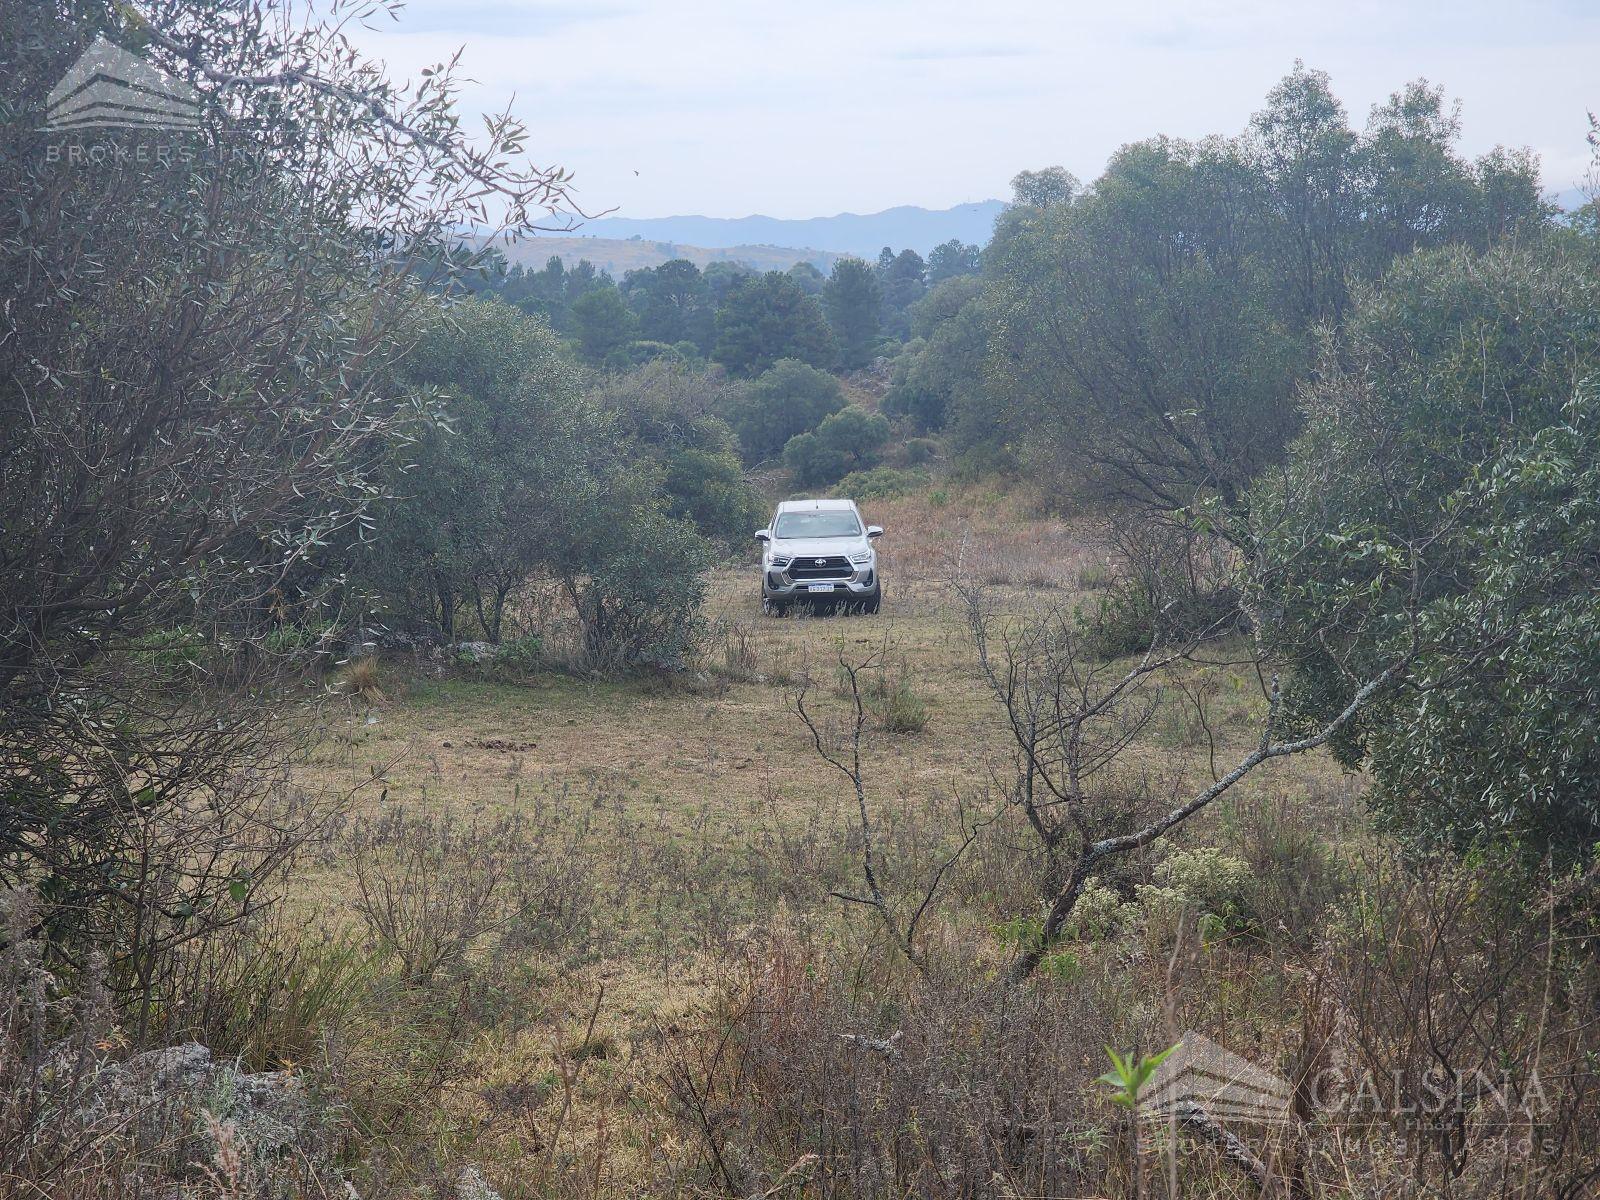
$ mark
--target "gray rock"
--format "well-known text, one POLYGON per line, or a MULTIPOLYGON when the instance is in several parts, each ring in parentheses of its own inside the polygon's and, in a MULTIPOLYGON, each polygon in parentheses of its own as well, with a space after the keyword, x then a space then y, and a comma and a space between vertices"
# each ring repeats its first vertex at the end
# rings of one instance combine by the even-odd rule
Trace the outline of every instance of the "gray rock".
POLYGON ((126 1116, 148 1135, 199 1131, 202 1111, 232 1124, 256 1156, 270 1155, 303 1141, 312 1121, 311 1103, 301 1078, 286 1072, 245 1072, 230 1064, 216 1064, 208 1047, 192 1042, 134 1055, 124 1062, 103 1066, 90 1081, 81 1116, 91 1123, 126 1116))
POLYGON ((500 1194, 488 1184, 477 1167, 469 1165, 462 1168, 456 1184, 456 1200, 502 1200, 500 1194))
POLYGON ((500 648, 493 643, 484 641, 467 641, 456 644, 455 653, 458 660, 476 664, 491 660, 495 657, 500 648))
POLYGON ((150 1088, 160 1092, 193 1091, 207 1081, 215 1068, 209 1048, 195 1041, 174 1046, 145 1052, 132 1057, 113 1069, 121 1072, 125 1081, 133 1086, 150 1088))
POLYGON ((192 1042, 133 1055, 123 1062, 102 1064, 86 1082, 77 1118, 87 1125, 126 1120, 135 1131, 152 1137, 184 1120, 195 1095, 209 1084, 214 1068, 209 1048, 192 1042))
POLYGON ((229 1102, 226 1115, 234 1124, 239 1133, 258 1155, 282 1150, 300 1141, 311 1121, 310 1102, 301 1078, 285 1072, 243 1073, 226 1066, 219 1074, 229 1102))

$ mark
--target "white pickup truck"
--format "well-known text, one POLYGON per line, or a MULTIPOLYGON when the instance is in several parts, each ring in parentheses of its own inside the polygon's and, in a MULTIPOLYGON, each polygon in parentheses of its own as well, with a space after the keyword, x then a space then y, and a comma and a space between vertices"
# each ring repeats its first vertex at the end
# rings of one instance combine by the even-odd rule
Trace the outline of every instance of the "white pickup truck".
POLYGON ((762 559, 762 595, 764 612, 781 616, 795 603, 826 604, 872 614, 879 611, 883 592, 873 542, 883 534, 882 527, 865 525, 854 502, 847 499, 817 499, 780 502, 770 526, 757 532, 754 537, 764 544, 762 559))

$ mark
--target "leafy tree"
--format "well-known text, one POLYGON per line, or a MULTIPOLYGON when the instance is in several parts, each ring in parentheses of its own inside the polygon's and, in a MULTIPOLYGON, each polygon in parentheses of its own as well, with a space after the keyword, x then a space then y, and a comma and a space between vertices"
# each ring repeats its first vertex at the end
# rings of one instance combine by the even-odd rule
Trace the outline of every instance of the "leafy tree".
POLYGON ((1537 164, 1529 153, 1497 150, 1473 165, 1461 160, 1452 149, 1460 134, 1459 104, 1446 108, 1443 90, 1419 81, 1410 84, 1372 112, 1359 150, 1360 190, 1363 213, 1364 267, 1374 276, 1392 259, 1414 249, 1461 243, 1479 249, 1521 228, 1536 228, 1547 220, 1551 211, 1541 200, 1537 164))
POLYGON ((1253 116, 1247 138, 1265 185, 1261 198, 1276 218, 1269 226, 1280 240, 1273 255, 1292 282, 1294 310, 1306 319, 1338 318, 1344 310, 1361 217, 1361 199, 1355 181, 1357 138, 1325 72, 1309 70, 1298 60, 1293 71, 1270 91, 1265 108, 1253 116))
POLYGON ((839 363, 847 369, 857 369, 870 361, 877 343, 882 295, 874 272, 867 264, 856 258, 843 258, 836 263, 823 291, 823 302, 839 351, 839 363))
POLYGON ((562 587, 584 632, 583 666, 600 672, 677 663, 694 632, 710 545, 699 528, 724 537, 749 531, 755 501, 738 468, 731 432, 711 411, 722 382, 661 360, 582 392, 572 367, 543 323, 497 301, 461 305, 427 332, 409 361, 415 382, 446 389, 449 419, 424 437, 398 497, 383 510, 371 551, 360 563, 361 580, 386 603, 385 614, 432 617, 447 638, 459 636, 463 612, 472 614, 482 635, 498 642, 508 600, 537 578, 552 579, 562 587))
POLYGON ((139 1041, 172 985, 170 951, 256 913, 315 815, 278 789, 286 759, 297 750, 305 689, 278 688, 278 668, 300 669, 332 620, 337 550, 361 536, 390 463, 432 405, 398 385, 397 362, 430 295, 461 263, 436 251, 491 204, 514 231, 565 197, 564 174, 527 168, 520 125, 504 119, 473 140, 450 103, 458 84, 446 64, 417 92, 395 87, 326 25, 300 25, 268 7, 179 0, 159 5, 7 5, 4 44, 7 107, 14 114, 42 114, 50 89, 101 35, 194 87, 201 130, 163 130, 173 152, 85 161, 44 153, 36 118, 0 122, 0 265, 8 290, 0 325, 0 889, 41 884, 43 935, 70 962, 101 951, 118 997, 137 1001, 129 1030, 139 1041))
POLYGON ((1167 509, 1187 504, 1202 491, 1238 496, 1261 467, 1276 456, 1294 429, 1293 387, 1305 370, 1308 345, 1284 320, 1277 300, 1278 275, 1252 253, 1262 239, 1244 220, 1254 209, 1248 198, 1259 183, 1238 148, 1222 141, 1193 145, 1162 138, 1122 148, 1092 190, 1075 202, 1012 209, 997 224, 987 290, 995 399, 1004 423, 997 435, 1028 438, 1034 464, 1071 464, 1077 482, 1167 509))
POLYGON ((971 302, 981 296, 983 289, 982 281, 976 275, 961 275, 953 277, 931 287, 928 293, 912 307, 909 314, 912 334, 919 339, 931 338, 943 324, 953 319, 971 302))
POLYGON ((670 516, 651 502, 623 489, 607 491, 583 511, 580 520, 567 528, 571 553, 558 559, 556 570, 576 612, 583 635, 584 667, 600 673, 614 673, 638 668, 681 669, 702 626, 705 577, 714 557, 710 545, 687 520, 670 516))
POLYGON ((801 261, 793 264, 785 274, 795 281, 808 296, 817 297, 822 295, 827 280, 819 268, 809 262, 801 261))
POLYGON ((593 288, 585 293, 571 305, 571 318, 580 353, 587 363, 598 365, 614 352, 627 345, 635 335, 638 323, 616 287, 606 286, 593 288))
POLYGON ((1091 488, 1162 508, 1183 507, 1204 494, 1236 501, 1263 468, 1278 461, 1301 420, 1294 397, 1315 362, 1315 329, 1343 313, 1352 287, 1379 277, 1396 255, 1438 244, 1484 248, 1511 233, 1535 235, 1548 221, 1528 155, 1498 151, 1473 165, 1455 153, 1457 122, 1437 89, 1414 83, 1377 109, 1362 136, 1350 130, 1324 76, 1299 65, 1271 94, 1244 137, 1189 143, 1159 138, 1122 148, 1094 186, 1081 194, 1059 177, 1019 176, 1016 202, 1001 218, 985 258, 993 396, 979 423, 1064 487, 1091 488))
POLYGON ((868 470, 878 464, 890 433, 889 423, 883 416, 854 406, 847 406, 824 419, 813 431, 800 434, 790 439, 783 451, 784 462, 801 484, 817 484, 835 482, 851 472, 868 470))
POLYGON ((948 279, 974 274, 980 269, 981 253, 979 246, 962 243, 957 239, 952 239, 935 247, 928 258, 928 283, 931 288, 948 279))
POLYGON ((720 308, 734 288, 740 283, 753 277, 758 273, 741 262, 724 260, 710 263, 703 269, 702 276, 707 288, 708 300, 713 310, 720 308))
POLYGON ((982 285, 974 276, 958 276, 935 287, 912 311, 913 330, 919 335, 897 358, 891 385, 883 400, 883 410, 891 415, 912 417, 923 430, 942 430, 954 413, 965 423, 958 439, 965 450, 972 451, 989 443, 995 427, 988 418, 985 377, 989 324, 982 300, 982 285))
POLYGON ((625 372, 649 363, 661 361, 681 363, 687 365, 696 360, 697 353, 693 343, 681 343, 674 345, 653 341, 631 341, 614 348, 600 364, 606 372, 625 372))
POLYGON ((758 375, 782 359, 794 359, 820 367, 830 365, 836 355, 833 337, 821 308, 795 281, 783 273, 774 271, 744 279, 735 284, 716 316, 716 343, 713 357, 737 376, 758 375))
MULTIPOLYGON (((588 259, 581 259, 569 269, 559 256, 551 255, 540 270, 527 270, 519 264, 506 270, 496 269, 475 273, 463 281, 467 289, 473 292, 497 296, 529 314, 543 316, 552 329, 562 336, 572 338, 579 334, 572 309, 581 301, 596 290, 609 290, 615 287, 612 279, 588 259)), ((503 254, 497 250, 490 252, 492 257, 503 259, 503 254)))
POLYGON ((1347 704, 1352 678, 1415 635, 1422 643, 1406 685, 1351 724, 1335 744, 1345 763, 1367 762, 1375 780, 1374 804, 1391 827, 1462 846, 1484 836, 1515 838, 1532 853, 1577 854, 1600 838, 1600 810, 1594 802, 1595 739, 1572 715, 1591 703, 1597 611, 1594 595, 1596 410, 1593 387, 1573 384, 1600 372, 1600 288, 1589 256, 1548 246, 1497 249, 1484 256, 1453 248, 1408 257, 1353 305, 1340 348, 1328 353, 1308 405, 1309 421, 1281 478, 1262 483, 1252 501, 1253 537, 1264 575, 1257 607, 1301 680, 1297 717, 1312 723, 1347 704))
POLYGON ((1062 167, 1056 166, 1034 171, 1022 171, 1012 179, 1013 205, 1020 207, 1045 208, 1069 204, 1074 200, 1080 188, 1079 180, 1062 167))
POLYGON ((824 447, 814 431, 797 435, 786 444, 783 453, 783 464, 792 472, 795 482, 800 485, 825 483, 839 479, 849 472, 846 456, 835 447, 824 447))
POLYGON ((700 270, 688 260, 675 259, 654 268, 628 272, 620 288, 638 320, 637 334, 642 339, 670 344, 685 341, 696 341, 703 334, 707 311, 708 290, 700 270))
POLYGON ((669 514, 689 520, 702 535, 715 541, 726 551, 745 544, 762 518, 763 503, 759 494, 745 475, 738 454, 685 446, 663 456, 664 475, 663 486, 670 497, 669 514))
POLYGON ((548 528, 569 501, 590 456, 581 443, 597 434, 608 440, 603 415, 580 407, 576 373, 546 325, 503 302, 487 299, 466 302, 436 316, 407 360, 407 375, 416 386, 440 390, 447 400, 446 418, 422 437, 405 472, 396 481, 397 497, 382 510, 372 545, 361 566, 362 581, 381 596, 388 615, 425 616, 449 642, 457 639, 460 610, 473 612, 483 636, 498 643, 506 601, 549 554, 548 528))
POLYGON ((568 311, 567 274, 563 259, 552 254, 543 268, 537 271, 528 270, 518 263, 503 271, 491 270, 480 279, 469 281, 470 291, 498 296, 527 314, 543 316, 552 328, 562 333, 570 332, 570 316, 568 311))
POLYGON ((881 268, 879 274, 883 297, 885 325, 898 336, 904 337, 909 327, 908 309, 925 295, 926 288, 926 263, 914 250, 906 249, 897 254, 887 266, 881 268))
POLYGON ((844 407, 845 401, 839 380, 796 359, 781 360, 759 378, 722 400, 723 411, 739 439, 746 462, 757 463, 776 458, 792 436, 814 429, 823 419, 844 407))
POLYGON ((667 497, 666 513, 692 521, 701 534, 727 547, 744 542, 760 518, 761 500, 743 473, 735 435, 719 414, 738 391, 718 371, 696 370, 676 361, 659 360, 608 380, 599 388, 595 398, 604 412, 616 415, 631 444, 630 457, 640 461, 655 461, 661 467, 661 483, 667 497))
POLYGON ((1447 504, 1468 515, 1444 549, 1463 566, 1450 594, 1430 605, 1421 618, 1428 649, 1413 671, 1411 687, 1368 732, 1369 761, 1376 784, 1372 802, 1387 826, 1459 847, 1512 840, 1535 857, 1551 851, 1562 861, 1589 859, 1600 842, 1600 727, 1592 718, 1600 699, 1600 611, 1595 568, 1600 561, 1600 380, 1597 376, 1576 393, 1557 422, 1518 442, 1450 497, 1447 504))
POLYGON ((1482 249, 1513 237, 1536 236, 1549 226, 1559 212, 1557 206, 1545 202, 1540 189, 1540 170, 1537 157, 1527 148, 1512 149, 1497 147, 1473 161, 1472 170, 1477 230, 1470 244, 1482 249))

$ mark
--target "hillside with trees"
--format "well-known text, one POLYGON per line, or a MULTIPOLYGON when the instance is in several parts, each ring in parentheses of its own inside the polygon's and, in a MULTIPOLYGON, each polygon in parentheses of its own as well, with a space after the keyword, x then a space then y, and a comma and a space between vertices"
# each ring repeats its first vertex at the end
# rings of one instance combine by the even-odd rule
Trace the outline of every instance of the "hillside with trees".
POLYGON ((553 254, 536 269, 459 234, 494 219, 519 246, 576 208, 568 172, 527 158, 528 131, 509 115, 465 122, 456 60, 401 83, 361 52, 344 18, 226 0, 0 6, 0 566, 0 1197, 513 1200, 518 1197, 1425 1197, 1581 1200, 1600 1178, 1600 199, 1567 214, 1545 201, 1531 151, 1462 154, 1459 111, 1435 84, 1404 83, 1357 127, 1325 74, 1296 62, 1244 128, 1191 142, 1158 135, 1123 146, 1089 182, 1055 166, 1020 170, 991 237, 764 270, 679 257, 615 272, 553 254), (848 494, 885 533, 854 560, 882 565, 883 610, 763 612, 750 538, 782 497, 848 494), (194 116, 166 127, 61 128, 42 117, 73 64, 107 62, 103 39, 146 64, 138 78, 194 116), (159 135, 174 153, 64 153, 159 135))
POLYGON ((686 215, 670 217, 640 218, 620 214, 602 216, 581 225, 585 233, 604 238, 638 238, 646 242, 665 240, 719 248, 739 247, 754 243, 782 246, 825 248, 834 252, 870 257, 885 243, 908 247, 926 255, 937 245, 953 241, 979 245, 987 241, 1004 202, 991 199, 937 210, 906 204, 875 213, 841 213, 827 217, 784 219, 761 216, 725 218, 686 215))
POLYGON ((806 263, 825 272, 844 254, 835 250, 746 243, 706 246, 679 240, 636 236, 606 237, 589 230, 604 227, 604 220, 585 224, 582 236, 562 236, 545 232, 517 241, 495 240, 491 248, 511 264, 527 268, 543 265, 552 257, 559 257, 569 269, 586 260, 617 279, 630 270, 652 268, 677 259, 688 261, 702 269, 716 262, 734 263, 755 271, 786 270, 798 263, 806 263))

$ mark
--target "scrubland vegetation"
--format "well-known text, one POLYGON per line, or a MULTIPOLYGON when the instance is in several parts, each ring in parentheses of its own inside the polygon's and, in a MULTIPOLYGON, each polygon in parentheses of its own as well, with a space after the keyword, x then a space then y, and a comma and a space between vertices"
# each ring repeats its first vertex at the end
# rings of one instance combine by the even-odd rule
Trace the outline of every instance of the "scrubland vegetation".
POLYGON ((1595 208, 1551 210, 1525 152, 1462 160, 1444 93, 1413 83, 1354 131, 1324 76, 1297 64, 1240 136, 1129 145, 1087 186, 1057 168, 1023 172, 991 243, 778 274, 675 262, 614 281, 590 269, 514 270, 457 242, 461 228, 503 214, 515 232, 572 203, 563 171, 527 164, 517 123, 491 119, 486 146, 462 134, 449 63, 406 91, 352 54, 335 25, 297 29, 231 0, 3 8, 7 121, 0 129, 0 252, 13 289, 0 326, 0 912, 0 1195, 72 1197, 996 1196, 1585 1197, 1600 1183, 1600 963, 1596 960, 1600 640, 1600 251, 1595 208), (881 525, 882 615, 762 617, 746 539, 778 495, 837 488, 881 525), (204 130, 161 132, 191 153, 93 166, 50 153, 42 97, 100 33, 191 82, 207 106, 204 130), (1253 1119, 1192 1093, 1154 1119, 1140 1105, 1199 1034, 1278 1078, 1279 1120, 1253 1119))

